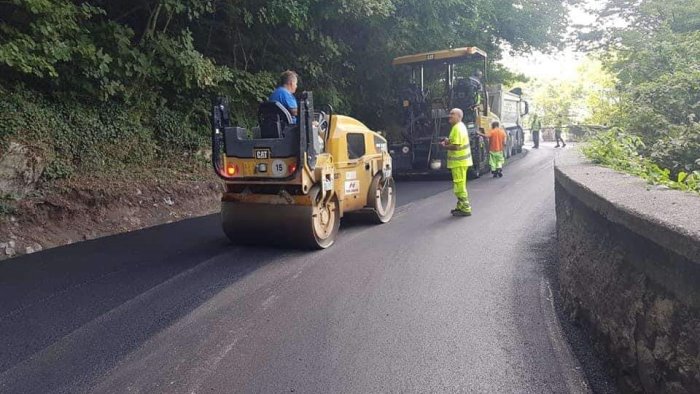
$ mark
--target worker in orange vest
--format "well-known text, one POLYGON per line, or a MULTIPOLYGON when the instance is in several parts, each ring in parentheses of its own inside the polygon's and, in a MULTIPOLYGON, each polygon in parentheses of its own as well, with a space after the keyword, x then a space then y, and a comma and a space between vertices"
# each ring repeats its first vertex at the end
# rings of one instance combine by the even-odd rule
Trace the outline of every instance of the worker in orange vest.
POLYGON ((499 126, 501 125, 497 120, 491 123, 491 129, 486 134, 479 132, 480 135, 488 138, 489 142, 489 164, 494 178, 503 176, 502 168, 505 163, 504 149, 507 137, 505 130, 499 126))

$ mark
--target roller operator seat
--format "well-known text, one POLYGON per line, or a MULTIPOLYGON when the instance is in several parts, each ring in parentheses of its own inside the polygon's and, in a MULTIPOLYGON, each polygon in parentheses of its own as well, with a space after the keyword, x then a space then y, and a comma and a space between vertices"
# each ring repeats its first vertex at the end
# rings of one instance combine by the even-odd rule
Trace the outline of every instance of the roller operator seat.
POLYGON ((280 103, 275 101, 268 101, 260 104, 257 115, 260 128, 260 137, 270 139, 283 137, 283 133, 292 123, 292 117, 288 110, 280 103))

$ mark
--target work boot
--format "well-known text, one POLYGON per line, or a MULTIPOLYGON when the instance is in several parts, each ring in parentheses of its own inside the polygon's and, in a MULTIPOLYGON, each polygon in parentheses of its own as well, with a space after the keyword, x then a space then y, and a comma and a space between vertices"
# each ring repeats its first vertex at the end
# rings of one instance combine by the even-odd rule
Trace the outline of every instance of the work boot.
POLYGON ((468 211, 456 210, 453 216, 460 217, 467 217, 472 215, 471 212, 472 211, 468 211))
POLYGON ((502 169, 500 169, 499 168, 498 173, 499 178, 503 176, 502 169))

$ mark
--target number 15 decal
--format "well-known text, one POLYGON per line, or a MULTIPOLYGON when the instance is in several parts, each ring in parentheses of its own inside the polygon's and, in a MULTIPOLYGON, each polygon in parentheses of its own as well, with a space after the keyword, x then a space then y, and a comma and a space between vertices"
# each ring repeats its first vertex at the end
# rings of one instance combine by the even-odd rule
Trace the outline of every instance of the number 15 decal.
POLYGON ((280 160, 274 160, 272 164, 272 172, 274 176, 285 176, 286 174, 286 165, 284 161, 280 160))

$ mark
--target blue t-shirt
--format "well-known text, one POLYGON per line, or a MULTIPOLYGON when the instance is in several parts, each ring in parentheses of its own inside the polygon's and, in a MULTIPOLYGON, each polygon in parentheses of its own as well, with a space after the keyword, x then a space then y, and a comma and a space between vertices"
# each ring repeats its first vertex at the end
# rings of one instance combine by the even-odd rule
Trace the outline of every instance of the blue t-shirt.
MULTIPOLYGON (((297 109, 298 107, 295 97, 286 89, 283 87, 277 87, 270 96, 268 100, 278 102, 284 106, 287 110, 297 109)), ((292 115, 292 124, 297 124, 297 117, 292 115)))

